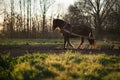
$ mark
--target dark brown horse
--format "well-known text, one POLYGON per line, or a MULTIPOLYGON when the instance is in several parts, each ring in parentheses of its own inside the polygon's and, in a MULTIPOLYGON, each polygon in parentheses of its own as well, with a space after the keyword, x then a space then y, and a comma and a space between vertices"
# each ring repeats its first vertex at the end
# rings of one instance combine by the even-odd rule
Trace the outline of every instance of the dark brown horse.
POLYGON ((66 43, 69 43, 67 44, 73 48, 73 46, 70 42, 70 38, 73 37, 81 37, 81 42, 79 46, 77 47, 80 48, 84 41, 84 38, 87 38, 91 46, 95 46, 95 41, 93 37, 92 30, 91 28, 86 25, 81 25, 72 27, 70 24, 62 20, 58 19, 54 19, 53 22, 53 32, 58 26, 63 34, 64 38, 64 49, 66 47, 66 43))

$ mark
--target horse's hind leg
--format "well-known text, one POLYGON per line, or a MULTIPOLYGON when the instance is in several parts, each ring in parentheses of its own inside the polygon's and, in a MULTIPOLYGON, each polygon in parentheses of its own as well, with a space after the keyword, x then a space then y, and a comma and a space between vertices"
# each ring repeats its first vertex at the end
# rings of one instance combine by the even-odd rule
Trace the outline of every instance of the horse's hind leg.
POLYGON ((95 43, 94 39, 88 39, 90 45, 90 49, 94 48, 95 44, 95 43))
POLYGON ((77 49, 81 48, 82 45, 84 41, 84 37, 81 37, 81 42, 77 49))

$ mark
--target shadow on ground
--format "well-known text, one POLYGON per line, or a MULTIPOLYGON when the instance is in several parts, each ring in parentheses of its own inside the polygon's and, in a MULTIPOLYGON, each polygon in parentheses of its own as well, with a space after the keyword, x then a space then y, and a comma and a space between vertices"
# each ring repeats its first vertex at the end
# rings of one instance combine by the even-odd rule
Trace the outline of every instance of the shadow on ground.
POLYGON ((101 46, 101 48, 97 49, 85 49, 87 48, 83 49, 63 49, 63 45, 61 44, 58 44, 54 45, 0 45, 0 54, 3 54, 10 53, 10 56, 14 57, 17 56, 21 56, 27 53, 32 53, 30 54, 35 53, 57 53, 55 54, 59 53, 57 54, 65 52, 68 50, 70 50, 74 52, 80 52, 82 54, 93 54, 104 53, 110 55, 119 55, 120 53, 120 49, 110 49, 109 47, 105 46, 101 46))

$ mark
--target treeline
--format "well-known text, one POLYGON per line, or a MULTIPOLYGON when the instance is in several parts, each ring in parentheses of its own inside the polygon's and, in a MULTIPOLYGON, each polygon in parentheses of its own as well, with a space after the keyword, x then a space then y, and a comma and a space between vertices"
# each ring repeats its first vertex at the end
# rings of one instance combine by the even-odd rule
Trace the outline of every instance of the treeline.
POLYGON ((3 12, 3 20, 4 18, 3 25, 3 29, 1 31, 1 37, 6 38, 37 38, 44 37, 44 36, 48 37, 52 34, 53 34, 55 33, 50 33, 52 29, 51 28, 52 24, 52 20, 53 16, 54 15, 50 14, 51 15, 48 19, 46 16, 48 9, 54 4, 54 0, 2 0, 0 4, 2 4, 0 5, 5 7, 2 8, 3 12), (48 32, 49 35, 48 36, 46 35, 48 32))
POLYGON ((52 25, 48 24, 45 24, 45 29, 43 33, 42 26, 43 28, 42 22, 43 21, 39 20, 32 19, 31 22, 30 21, 28 26, 27 19, 24 20, 26 21, 22 20, 22 19, 19 14, 14 14, 14 18, 12 21, 10 15, 6 15, 4 19, 3 28, 1 31, 1 37, 4 38, 56 38, 61 37, 60 33, 57 31, 53 32, 52 29, 52 25))
MULTIPOLYGON (((1 0, 0 5, 4 7, 2 8, 3 14, 3 19, 4 19, 3 23, 3 27, 1 31, 0 37, 3 38, 41 38, 46 37, 44 38, 52 37, 56 37, 60 36, 60 34, 55 32, 53 34, 52 29, 52 22, 54 15, 55 14, 50 13, 50 15, 48 18, 47 13, 50 8, 52 9, 51 6, 54 6, 55 1, 53 0, 1 0)), ((78 0, 72 5, 70 5, 68 9, 68 13, 65 14, 67 15, 62 15, 63 19, 68 22, 74 26, 75 25, 83 24, 87 24, 91 27, 95 29, 94 30, 98 35, 103 33, 103 34, 107 33, 108 34, 119 35, 120 33, 120 0, 78 0)), ((58 15, 58 19, 60 15, 58 15)))

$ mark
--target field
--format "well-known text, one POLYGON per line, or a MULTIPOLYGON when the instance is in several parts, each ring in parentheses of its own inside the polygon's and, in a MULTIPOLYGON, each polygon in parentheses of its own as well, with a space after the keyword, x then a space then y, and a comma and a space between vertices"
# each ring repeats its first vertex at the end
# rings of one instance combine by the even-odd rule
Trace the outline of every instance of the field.
POLYGON ((102 54, 81 54, 78 52, 74 52, 74 53, 70 51, 66 51, 66 52, 59 54, 52 53, 48 54, 37 54, 39 53, 33 54, 27 54, 23 56, 12 58, 9 57, 9 55, 1 55, 0 58, 1 59, 0 62, 1 66, 0 67, 0 79, 3 80, 119 80, 120 78, 120 60, 119 56, 102 54))
MULTIPOLYGON (((23 40, 19 39, 9 39, 11 40, 7 39, 9 40, 0 40, 0 53, 3 54, 10 53, 10 56, 14 57, 17 56, 22 56, 27 53, 61 53, 67 51, 65 50, 63 48, 63 40, 61 39, 21 39, 23 40)), ((111 54, 115 54, 119 55, 120 51, 120 50, 117 46, 117 48, 113 49, 110 49, 113 44, 112 44, 113 42, 108 41, 110 42, 98 41, 96 42, 97 46, 97 48, 93 50, 91 50, 86 47, 88 47, 88 43, 86 40, 85 43, 83 45, 83 49, 76 49, 80 42, 80 40, 79 39, 75 40, 72 39, 71 42, 75 45, 75 49, 72 49, 68 47, 68 49, 66 50, 72 50, 73 52, 78 51, 78 52, 86 54, 91 53, 100 53, 111 54)), ((115 42, 113 43, 118 43, 120 44, 119 42, 115 42)), ((118 44, 116 45, 118 46, 118 44)))
MULTIPOLYGON (((0 40, 0 80, 119 80, 120 78, 120 57, 119 59, 120 50, 116 48, 117 49, 111 49, 110 46, 112 46, 112 43, 108 43, 100 41, 97 42, 98 47, 97 48, 97 49, 90 50, 92 49, 86 49, 86 46, 88 46, 88 43, 86 42, 83 47, 85 48, 83 49, 78 49, 80 50, 68 48, 69 49, 65 50, 63 48, 63 41, 60 39, 48 39, 50 40, 44 39, 33 39, 35 40, 26 39, 24 40, 0 40)), ((75 44, 75 48, 78 45, 78 41, 80 40, 71 40, 73 41, 71 42, 75 44)))

